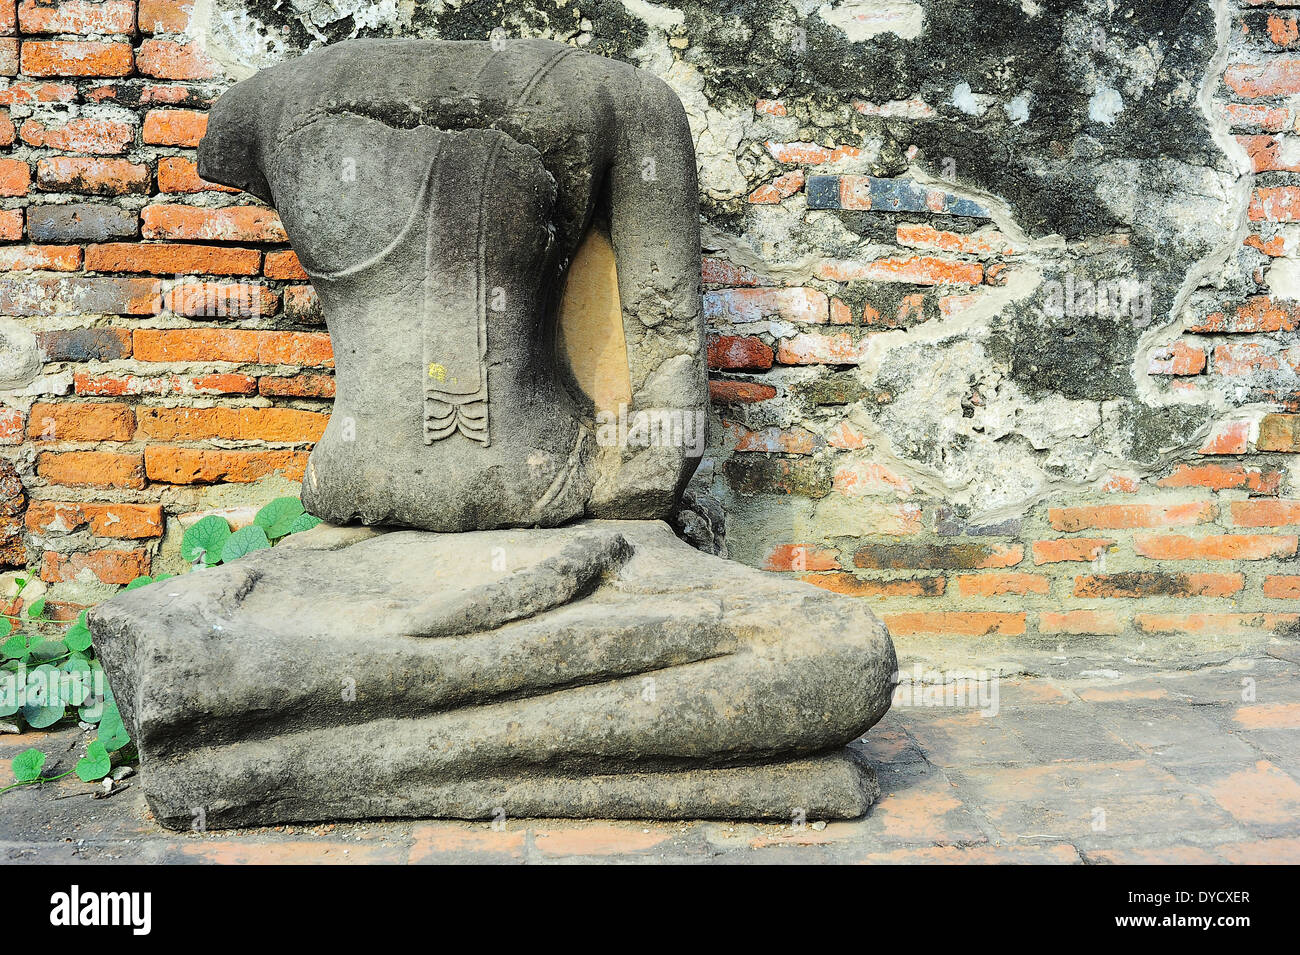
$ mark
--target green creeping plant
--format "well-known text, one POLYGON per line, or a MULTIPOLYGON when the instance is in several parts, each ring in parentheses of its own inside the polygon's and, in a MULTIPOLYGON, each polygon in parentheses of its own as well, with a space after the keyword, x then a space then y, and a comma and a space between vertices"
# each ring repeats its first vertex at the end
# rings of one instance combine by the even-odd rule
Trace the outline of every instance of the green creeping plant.
MULTIPOLYGON (((53 776, 42 775, 47 755, 32 747, 12 760, 15 782, 0 789, 0 794, 21 786, 61 779, 74 773, 85 782, 99 781, 110 773, 114 756, 124 761, 135 754, 129 737, 94 649, 84 609, 70 626, 45 618, 45 599, 34 600, 21 614, 0 614, 0 719, 14 718, 32 729, 45 729, 75 713, 82 722, 97 724, 98 733, 72 771, 53 776)), ((233 532, 227 521, 215 514, 202 518, 184 532, 180 554, 197 568, 232 562, 248 553, 270 547, 290 535, 316 526, 321 520, 306 513, 297 497, 277 497, 259 510, 252 524, 233 532)), ((133 590, 173 575, 138 576, 123 589, 133 590)), ((16 579, 15 602, 33 578, 33 571, 16 579)))

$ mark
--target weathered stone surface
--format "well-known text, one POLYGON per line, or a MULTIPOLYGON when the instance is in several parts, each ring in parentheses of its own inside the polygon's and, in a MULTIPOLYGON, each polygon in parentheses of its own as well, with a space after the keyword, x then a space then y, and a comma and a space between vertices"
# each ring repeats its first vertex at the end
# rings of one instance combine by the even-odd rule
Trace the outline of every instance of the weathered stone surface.
POLYGON ((90 625, 125 719, 143 757, 142 783, 160 822, 186 828, 201 809, 208 827, 383 816, 537 816, 782 818, 851 817, 865 812, 876 792, 874 778, 842 750, 886 713, 897 667, 885 628, 857 601, 697 552, 658 522, 591 521, 564 528, 441 534, 323 526, 239 561, 127 592, 91 611, 90 625))
POLYGON ((636 519, 668 517, 703 450, 706 397, 700 291, 698 205, 694 151, 684 109, 672 89, 648 72, 549 41, 465 42, 367 40, 339 43, 262 72, 230 89, 216 104, 199 151, 199 174, 274 201, 296 252, 319 294, 335 347, 337 394, 329 428, 310 456, 302 496, 310 511, 329 520, 445 531, 558 524, 584 515, 636 519), (608 232, 616 269, 630 391, 627 428, 603 429, 592 399, 578 384, 593 378, 557 359, 555 316, 571 261, 592 228, 608 232))

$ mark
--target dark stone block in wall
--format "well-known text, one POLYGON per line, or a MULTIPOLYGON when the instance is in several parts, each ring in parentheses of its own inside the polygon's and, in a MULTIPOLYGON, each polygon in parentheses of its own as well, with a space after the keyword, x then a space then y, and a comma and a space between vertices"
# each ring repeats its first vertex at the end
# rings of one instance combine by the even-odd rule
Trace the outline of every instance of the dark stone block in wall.
POLYGON ((102 204, 78 203, 74 204, 35 206, 30 207, 27 215, 29 236, 34 243, 104 242, 114 239, 135 238, 138 228, 138 217, 136 212, 102 204))

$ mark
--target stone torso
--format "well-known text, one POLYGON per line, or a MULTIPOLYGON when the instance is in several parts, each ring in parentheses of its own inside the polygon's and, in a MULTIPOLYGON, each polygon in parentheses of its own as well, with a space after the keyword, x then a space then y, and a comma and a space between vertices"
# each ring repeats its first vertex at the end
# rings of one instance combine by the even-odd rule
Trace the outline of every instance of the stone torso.
POLYGON ((638 406, 695 414, 704 408, 695 201, 678 208, 663 183, 639 175, 645 162, 695 189, 690 143, 680 122, 675 139, 651 128, 625 130, 621 117, 655 112, 641 102, 648 94, 681 111, 671 93, 643 89, 645 74, 556 44, 523 42, 501 51, 483 43, 374 43, 331 47, 256 77, 259 111, 238 110, 251 129, 237 129, 220 105, 240 99, 241 84, 219 102, 199 157, 207 176, 246 187, 273 202, 322 302, 335 351, 337 391, 331 423, 310 457, 302 492, 308 511, 331 522, 397 525, 444 531, 559 524, 590 513, 626 518, 665 516, 693 466, 698 448, 600 448, 592 404, 557 357, 556 314, 569 264, 594 219, 609 222, 618 268, 635 413, 638 406), (684 229, 686 254, 664 261, 668 240, 681 244, 684 229), (357 77, 364 64, 383 64, 373 77, 357 77), (638 111, 619 109, 630 98, 638 111))

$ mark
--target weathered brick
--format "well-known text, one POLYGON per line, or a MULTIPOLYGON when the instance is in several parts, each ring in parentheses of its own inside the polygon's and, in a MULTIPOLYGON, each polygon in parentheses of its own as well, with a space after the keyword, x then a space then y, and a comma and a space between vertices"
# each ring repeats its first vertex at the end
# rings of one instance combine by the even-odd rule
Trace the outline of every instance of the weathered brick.
POLYGON ((1259 187, 1253 189, 1247 217, 1252 221, 1289 222, 1300 219, 1300 187, 1292 186, 1259 187))
POLYGON ((279 475, 291 481, 298 481, 302 479, 308 456, 307 452, 271 450, 205 450, 154 445, 145 449, 145 470, 151 480, 173 484, 250 483, 272 475, 279 475))
POLYGON ((30 185, 30 168, 25 161, 14 159, 0 159, 0 197, 14 197, 23 196, 28 193, 30 185))
POLYGON ((157 313, 160 301, 160 287, 155 279, 68 276, 57 278, 24 277, 20 278, 0 277, 0 312, 20 316, 40 315, 47 316, 96 314, 142 315, 157 313))
POLYGON ((77 271, 81 266, 81 249, 77 246, 44 246, 26 245, 0 249, 0 271, 77 271))
POLYGON ((1300 599, 1300 575, 1270 575, 1264 579, 1262 591, 1264 596, 1273 599, 1300 599))
POLYGON ((262 376, 257 383, 257 390, 261 395, 271 397, 324 398, 333 398, 335 394, 335 381, 332 376, 320 374, 304 374, 291 376, 262 376))
POLYGON ((286 286, 283 290, 284 310, 285 318, 299 324, 324 324, 323 307, 314 288, 309 285, 286 286))
POLYGON ((1248 453, 1251 433, 1250 421, 1238 420, 1222 422, 1215 425, 1205 443, 1199 449, 1199 453, 1207 455, 1238 455, 1248 453))
POLYGON ((850 496, 879 495, 906 496, 912 492, 912 486, 906 478, 885 465, 870 461, 857 461, 842 465, 836 468, 833 475, 833 487, 837 492, 850 496))
POLYGON ((308 367, 330 367, 334 366, 332 346, 328 333, 282 331, 261 333, 258 351, 258 361, 264 364, 297 365, 308 367))
POLYGON ((255 249, 175 243, 111 243, 88 246, 85 255, 85 266, 88 271, 146 273, 161 275, 256 275, 260 264, 260 253, 255 249))
POLYGON ((17 32, 16 0, 0 0, 0 35, 11 36, 17 32))
POLYGON ((129 357, 131 353, 131 331, 119 328, 93 327, 43 330, 36 333, 40 352, 46 361, 105 361, 129 357))
POLYGON ((1294 556, 1297 550, 1297 535, 1236 535, 1228 534, 1194 537, 1181 535, 1139 536, 1134 539, 1134 551, 1140 556, 1161 560, 1258 560, 1294 556))
POLYGON ((266 277, 279 280, 304 281, 308 280, 308 275, 301 265, 296 254, 291 250, 266 252, 263 269, 263 273, 266 277))
POLYGON ((954 284, 977 285, 982 283, 984 278, 984 266, 978 263, 957 261, 925 256, 898 257, 865 262, 828 261, 817 264, 815 271, 819 277, 830 281, 845 282, 854 281, 895 282, 919 285, 941 285, 954 284))
POLYGON ((835 573, 811 573, 800 578, 804 581, 833 592, 856 597, 933 597, 944 595, 947 579, 938 576, 895 579, 862 578, 850 573, 839 572, 835 573))
POLYGON ((1247 467, 1238 464, 1228 465, 1211 463, 1202 465, 1179 464, 1167 475, 1156 482, 1159 487, 1171 488, 1190 487, 1203 487, 1219 490, 1243 488, 1257 494, 1276 494, 1284 474, 1281 470, 1271 467, 1247 467))
POLYGON ((88 575, 108 584, 125 585, 138 577, 149 575, 150 559, 146 551, 137 549, 128 551, 104 550, 64 555, 49 551, 45 552, 41 570, 41 579, 47 582, 70 581, 80 579, 88 575))
POLYGON ((1232 64, 1224 71, 1224 82, 1234 93, 1244 98, 1256 98, 1291 95, 1300 91, 1300 60, 1276 57, 1259 64, 1232 64))
POLYGON ((969 234, 940 230, 926 224, 912 223, 900 223, 896 228, 896 239, 899 244, 906 247, 954 253, 970 254, 980 256, 1003 255, 1015 255, 1020 249, 1008 237, 998 231, 983 231, 969 234))
POLYGON ((1140 613, 1134 616, 1134 622, 1141 631, 1149 633, 1201 634, 1210 633, 1219 638, 1254 632, 1277 631, 1282 628, 1294 625, 1300 618, 1299 614, 1271 613, 1140 613))
POLYGON ((202 329, 169 330, 165 329, 137 329, 134 334, 135 356, 142 361, 221 361, 328 366, 333 364, 328 335, 316 333, 202 329))
POLYGON ((1233 523, 1238 526, 1251 527, 1275 527, 1300 525, 1300 500, 1249 500, 1231 502, 1230 507, 1233 523))
POLYGON ((115 155, 126 151, 134 140, 135 128, 131 123, 117 120, 91 117, 74 117, 63 122, 54 124, 35 119, 24 121, 19 134, 25 143, 34 147, 100 155, 115 155))
POLYGON ((1041 634, 1102 635, 1117 635, 1122 632, 1123 622, 1117 614, 1111 611, 1093 610, 1076 610, 1060 612, 1043 612, 1038 615, 1038 629, 1041 634))
POLYGON ((828 300, 824 291, 808 288, 742 288, 707 292, 703 299, 705 321, 741 324, 775 318, 788 321, 825 324, 828 320, 828 300))
POLYGON ((1037 565, 1061 562, 1090 562, 1096 560, 1115 546, 1116 542, 1111 539, 1085 538, 1065 538, 1061 539, 1034 541, 1032 545, 1033 562, 1037 565))
POLYGON ((767 369, 773 366, 773 349, 756 336, 715 335, 710 337, 707 344, 707 360, 709 368, 722 370, 729 369, 767 369))
POLYGON ((1274 300, 1267 296, 1256 296, 1248 299, 1246 303, 1231 313, 1226 311, 1212 313, 1188 330, 1193 332, 1214 334, 1223 333, 1262 333, 1294 330, 1300 326, 1300 306, 1274 300))
POLYGON ((37 475, 54 484, 108 488, 142 489, 145 485, 143 460, 140 454, 94 451, 75 451, 71 452, 42 452, 37 459, 37 475))
POLYGON ((204 112, 180 109, 153 109, 145 115, 142 131, 142 139, 146 144, 191 147, 196 147, 206 131, 208 114, 204 112))
POLYGON ((14 144, 17 133, 8 111, 0 111, 0 146, 8 147, 14 144))
POLYGON ((137 218, 133 211, 103 204, 70 203, 68 204, 33 206, 28 209, 28 233, 32 241, 46 243, 105 242, 111 239, 134 238, 137 230, 137 218))
POLYGON ((899 636, 906 636, 927 634, 940 635, 984 636, 989 635, 1020 635, 1026 632, 1026 614, 1022 612, 966 611, 917 611, 904 613, 883 614, 883 619, 892 634, 899 636))
POLYGON ((1286 108, 1260 104, 1229 103, 1224 105, 1224 113, 1233 129, 1258 128, 1268 132, 1280 132, 1288 125, 1289 112, 1286 108))
POLYGON ((61 0, 57 3, 51 3, 47 0, 24 0, 17 7, 18 23, 23 33, 34 34, 129 34, 135 31, 135 0, 61 0))
POLYGON ((140 44, 136 53, 136 67, 141 74, 160 79, 206 79, 218 76, 220 71, 215 63, 203 50, 202 46, 197 43, 155 39, 147 39, 140 44))
POLYGON ((1291 453, 1300 452, 1300 414, 1267 414, 1261 420, 1256 447, 1258 451, 1291 453))
POLYGON ((20 45, 18 38, 0 38, 0 75, 7 76, 16 76, 19 72, 20 63, 19 54, 20 45))
POLYGON ((166 194, 185 194, 208 191, 234 193, 240 190, 204 180, 199 177, 196 163, 192 160, 181 157, 163 157, 158 160, 158 187, 160 192, 166 194))
POLYGON ((804 183, 804 173, 800 170, 796 170, 777 177, 772 181, 757 188, 749 194, 748 201, 752 204, 775 204, 799 192, 804 183))
POLYGON ((193 9, 194 0, 139 0, 138 21, 138 29, 143 33, 184 33, 188 27, 193 9))
POLYGON ((812 453, 825 443, 820 437, 802 428, 797 428, 786 430, 774 427, 752 430, 736 423, 726 423, 728 430, 735 435, 735 450, 739 452, 749 452, 753 451, 802 455, 812 453))
POLYGON ((279 295, 265 286, 245 282, 229 283, 186 280, 165 293, 163 300, 165 308, 176 314, 189 317, 230 318, 253 317, 272 314, 278 309, 279 295))
POLYGON ((73 102, 77 96, 77 88, 74 84, 21 81, 11 83, 0 91, 0 106, 6 106, 53 102, 73 102))
POLYGON ((172 239, 206 241, 249 242, 284 242, 288 240, 279 218, 274 211, 261 207, 237 206, 215 209, 174 204, 146 206, 142 211, 143 235, 149 239, 172 239))
POLYGON ((77 402, 56 404, 40 403, 33 406, 28 416, 28 436, 34 440, 81 441, 127 441, 133 437, 135 430, 135 418, 130 407, 122 404, 77 402))
POLYGON ((861 151, 851 146, 828 147, 809 142, 793 142, 785 143, 768 140, 765 145, 771 155, 779 162, 787 164, 818 165, 828 162, 856 158, 861 151))
POLYGON ((1076 577, 1072 596, 1086 598, 1137 598, 1163 596, 1176 597, 1226 597, 1240 592, 1244 585, 1244 576, 1238 573, 1178 573, 1156 572, 1123 572, 1076 577))
POLYGON ((44 501, 34 501, 29 505, 25 518, 26 527, 34 533, 69 533, 87 526, 96 536, 135 539, 161 537, 164 530, 162 507, 158 504, 101 503, 44 501))
POLYGON ((71 76, 108 77, 127 76, 133 71, 134 62, 131 43, 120 42, 51 40, 47 41, 25 40, 22 45, 21 68, 24 75, 36 77, 56 77, 71 76))
POLYGON ((284 408, 172 408, 142 407, 136 410, 141 436, 152 440, 181 441, 217 439, 306 443, 318 441, 328 421, 328 414, 284 408))
POLYGON ((1049 508, 1048 518, 1053 529, 1070 532, 1093 528, 1100 529, 1160 527, 1203 523, 1213 520, 1218 510, 1213 503, 1204 501, 1193 501, 1174 504, 1107 504, 1049 508))
POLYGON ((195 395, 258 394, 257 378, 237 373, 215 373, 191 376, 171 375, 148 377, 133 375, 78 373, 74 377, 75 392, 79 395, 113 397, 131 395, 159 395, 174 394, 195 395))
POLYGON ((707 256, 702 259, 702 266, 701 275, 703 284, 707 285, 728 286, 755 286, 760 284, 760 277, 753 271, 745 267, 737 265, 715 257, 707 256))
POLYGON ((0 445, 17 445, 23 443, 25 428, 25 416, 22 410, 0 406, 0 445))
POLYGON ((840 567, 836 551, 805 544, 785 544, 775 546, 769 551, 764 563, 764 569, 771 571, 815 571, 836 570, 840 567))
POLYGON ((976 542, 955 542, 938 544, 912 543, 881 543, 864 545, 854 553, 853 562, 858 568, 882 570, 930 569, 997 569, 1008 568, 1020 563, 1024 556, 1023 545, 976 542))
POLYGON ((862 361, 867 347, 867 339, 860 339, 849 333, 825 334, 809 332, 795 335, 779 340, 775 358, 779 364, 790 366, 817 364, 834 365, 855 365, 862 361))
POLYGON ((1262 371, 1278 370, 1280 366, 1278 357, 1261 344, 1253 342, 1235 342, 1217 345, 1214 350, 1214 372, 1219 375, 1232 376, 1252 376, 1262 371))
POLYGON ((1251 161, 1253 172, 1286 171, 1300 171, 1300 165, 1286 160, 1282 151, 1282 142, 1278 137, 1270 135, 1239 135, 1234 138, 1242 147, 1251 161))
POLYGON ((777 393, 776 387, 758 382, 718 379, 709 379, 709 392, 711 402, 722 404, 743 404, 756 403, 775 397, 777 393))
POLYGON ((960 595, 964 597, 987 597, 1007 594, 1014 595, 1047 594, 1050 588, 1050 579, 1042 575, 1027 573, 986 573, 959 575, 955 578, 960 595))
POLYGON ((1181 342, 1175 342, 1156 349, 1149 355, 1147 373, 1153 375, 1186 376, 1201 374, 1205 370, 1207 363, 1205 348, 1181 342))
POLYGON ((825 497, 831 490, 830 468, 826 463, 804 459, 783 459, 760 455, 735 456, 726 463, 723 469, 729 483, 737 493, 746 494, 776 493, 815 498, 825 497))
POLYGON ((24 218, 23 209, 0 210, 0 240, 15 241, 22 238, 24 218))
POLYGON ((79 157, 55 157, 38 160, 36 183, 43 190, 109 195, 144 194, 150 191, 150 175, 148 167, 125 160, 79 157))

